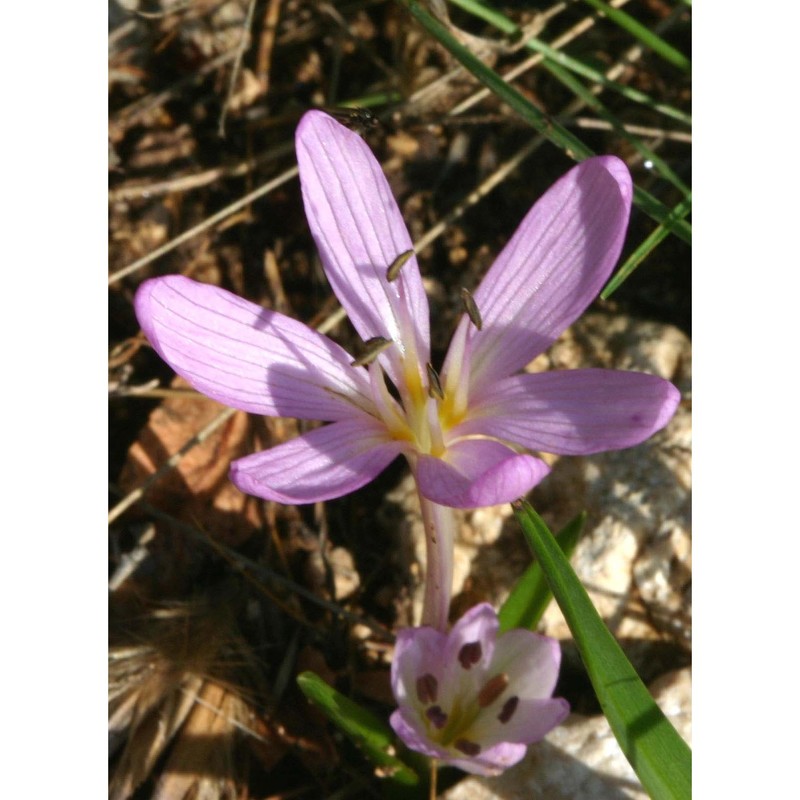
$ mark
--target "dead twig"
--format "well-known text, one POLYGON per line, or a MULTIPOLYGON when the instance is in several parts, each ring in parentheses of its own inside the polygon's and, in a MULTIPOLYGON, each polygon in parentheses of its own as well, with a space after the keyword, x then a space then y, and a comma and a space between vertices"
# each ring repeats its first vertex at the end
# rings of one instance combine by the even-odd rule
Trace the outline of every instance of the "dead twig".
POLYGON ((115 520, 128 508, 144 496, 145 492, 159 479, 170 470, 177 465, 186 453, 209 437, 212 433, 236 413, 236 409, 229 408, 224 410, 199 432, 191 438, 157 470, 145 480, 142 484, 127 495, 115 506, 109 511, 108 521, 109 525, 115 520))
MULTIPOLYGON (((687 143, 692 143, 692 134, 687 132, 667 130, 659 128, 628 124, 623 124, 622 126, 626 132, 631 134, 687 143)), ((607 121, 584 117, 577 117, 572 121, 577 127, 585 129, 613 130, 614 126, 607 121)))
POLYGON ((269 149, 257 157, 229 166, 222 166, 187 175, 180 176, 156 183, 133 185, 123 185, 109 192, 109 203, 142 198, 151 198, 166 194, 184 192, 205 186, 221 179, 241 177, 250 173, 261 166, 293 152, 294 148, 293 144, 287 143, 269 149))
POLYGON ((221 110, 218 128, 218 133, 221 138, 225 138, 225 123, 230 102, 233 95, 237 79, 240 73, 242 60, 250 38, 250 30, 253 18, 255 5, 255 0, 250 0, 247 11, 246 17, 242 27, 242 34, 240 43, 236 50, 236 56, 229 80, 227 93, 221 110))
POLYGON ((108 284, 111 285, 178 247, 195 236, 237 212, 249 204, 272 191, 298 175, 298 167, 294 166, 239 200, 227 206, 202 222, 143 257, 109 276, 108 284))
POLYGON ((265 13, 263 29, 259 44, 256 63, 256 76, 261 86, 261 91, 265 96, 268 91, 270 80, 271 57, 275 42, 282 0, 269 0, 265 13))

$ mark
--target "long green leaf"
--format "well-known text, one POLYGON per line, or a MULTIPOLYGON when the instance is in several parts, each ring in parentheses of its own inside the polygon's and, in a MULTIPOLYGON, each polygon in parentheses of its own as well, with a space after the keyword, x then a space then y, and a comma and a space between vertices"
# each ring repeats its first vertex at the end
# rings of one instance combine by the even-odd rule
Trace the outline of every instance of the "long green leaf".
MULTIPOLYGON (((599 295, 604 300, 611 296, 636 268, 668 234, 669 230, 665 225, 659 225, 634 251, 612 277, 599 295)), ((691 195, 674 208, 671 214, 675 219, 680 219, 686 216, 691 210, 691 195)))
MULTIPOLYGON (((408 9, 412 16, 458 60, 494 93, 544 136, 563 150, 570 157, 579 161, 595 155, 592 150, 559 123, 538 109, 517 90, 486 65, 456 39, 443 23, 430 14, 417 0, 396 0, 408 9)), ((684 241, 691 244, 691 227, 683 220, 669 221, 670 210, 654 197, 639 187, 634 186, 633 203, 658 222, 671 226, 671 230, 684 241)))
MULTIPOLYGON (((537 625, 553 596, 538 562, 534 561, 526 570, 512 589, 498 613, 501 632, 516 628, 534 629, 537 625)), ((558 544, 567 559, 569 559, 580 537, 586 518, 586 513, 582 512, 567 523, 557 536, 558 544)))
POLYGON ((330 721, 345 733, 378 769, 378 774, 405 786, 417 786, 420 781, 418 773, 394 755, 396 738, 388 725, 370 712, 343 695, 323 681, 319 676, 312 672, 306 671, 297 676, 297 682, 304 695, 327 716, 330 721))
POLYGON ((600 703, 623 752, 653 800, 691 800, 691 751, 659 708, 597 612, 582 585, 546 524, 526 501, 513 503, 516 517, 570 628, 600 703))
POLYGON ((690 189, 658 154, 650 148, 638 137, 628 132, 621 121, 606 108, 595 95, 576 78, 562 67, 546 58, 543 64, 550 73, 566 86, 601 118, 611 124, 613 130, 622 138, 628 141, 639 153, 645 159, 651 161, 655 169, 659 173, 686 196, 690 195, 690 189))
POLYGON ((452 4, 461 8, 489 23, 510 37, 513 42, 518 38, 524 38, 526 48, 534 52, 539 52, 548 59, 606 88, 619 94, 636 103, 691 126, 691 116, 683 111, 667 104, 658 102, 643 92, 608 78, 604 74, 585 63, 570 56, 561 49, 556 49, 534 36, 530 36, 512 20, 493 8, 478 0, 449 0, 452 4))
POLYGON ((601 0, 584 0, 587 4, 600 11, 608 18, 662 58, 680 69, 687 72, 691 70, 691 62, 680 52, 624 11, 611 6, 601 0))

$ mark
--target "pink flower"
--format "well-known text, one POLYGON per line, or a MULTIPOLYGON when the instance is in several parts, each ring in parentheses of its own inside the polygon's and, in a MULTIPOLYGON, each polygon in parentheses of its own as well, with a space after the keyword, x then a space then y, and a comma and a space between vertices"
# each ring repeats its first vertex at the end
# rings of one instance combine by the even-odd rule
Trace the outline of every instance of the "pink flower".
POLYGON ((257 414, 325 421, 331 423, 280 445, 233 462, 231 477, 240 490, 282 503, 309 503, 348 494, 374 478, 400 453, 408 459, 422 495, 436 504, 467 508, 498 504, 524 495, 549 471, 545 463, 527 451, 582 454, 637 445, 667 423, 680 399, 676 388, 660 378, 639 373, 595 369, 516 375, 584 311, 606 281, 621 251, 630 209, 631 183, 625 164, 613 157, 592 158, 571 169, 531 209, 474 294, 474 309, 458 325, 439 376, 430 364, 429 309, 415 256, 398 266, 413 245, 381 168, 362 139, 322 112, 309 111, 300 122, 296 142, 305 209, 328 279, 359 335, 381 351, 370 365, 361 366, 336 343, 299 322, 213 287, 179 276, 152 279, 139 286, 135 301, 136 314, 150 342, 171 367, 201 392, 225 404, 257 414), (394 384, 396 396, 388 390, 385 376, 394 384))
POLYGON ((564 699, 551 697, 557 680, 561 654, 557 640, 518 628, 498 636, 498 618, 491 606, 484 603, 471 608, 447 634, 430 627, 402 629, 398 634, 391 675, 393 691, 399 707, 390 718, 391 726, 407 746, 432 758, 474 774, 495 775, 522 759, 528 745, 542 738, 569 715, 569 705, 564 699))

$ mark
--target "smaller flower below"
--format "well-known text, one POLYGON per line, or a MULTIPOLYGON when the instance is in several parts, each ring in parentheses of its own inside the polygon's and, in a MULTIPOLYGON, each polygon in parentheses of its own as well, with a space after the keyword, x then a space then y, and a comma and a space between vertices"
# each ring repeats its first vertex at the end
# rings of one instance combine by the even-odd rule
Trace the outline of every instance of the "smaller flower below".
POLYGON ((471 773, 489 776, 498 774, 522 759, 529 744, 538 741, 565 719, 570 710, 565 699, 551 697, 557 681, 561 652, 557 641, 528 630, 516 629, 500 634, 497 614, 488 603, 482 603, 469 610, 447 634, 430 627, 406 628, 398 633, 391 677, 393 691, 399 707, 389 719, 395 732, 409 748, 471 773))

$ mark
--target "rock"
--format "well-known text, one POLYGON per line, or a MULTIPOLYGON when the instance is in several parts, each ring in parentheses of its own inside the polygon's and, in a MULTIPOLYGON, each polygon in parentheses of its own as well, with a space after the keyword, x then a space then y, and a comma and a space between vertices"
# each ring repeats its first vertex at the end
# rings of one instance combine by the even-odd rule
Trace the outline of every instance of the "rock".
POLYGON ((350 597, 360 588, 360 577, 356 569, 352 554, 345 547, 334 547, 329 554, 328 561, 333 574, 337 601, 350 597))

